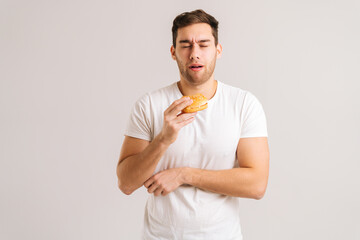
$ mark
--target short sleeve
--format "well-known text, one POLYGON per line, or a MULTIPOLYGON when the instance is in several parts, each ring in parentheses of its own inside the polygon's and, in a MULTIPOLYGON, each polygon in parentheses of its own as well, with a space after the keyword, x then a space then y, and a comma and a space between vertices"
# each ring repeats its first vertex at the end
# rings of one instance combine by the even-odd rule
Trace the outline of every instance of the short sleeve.
POLYGON ((133 107, 126 127, 124 135, 149 141, 151 141, 151 129, 150 120, 149 105, 149 97, 145 95, 136 102, 133 107))
POLYGON ((267 125, 265 113, 261 104, 255 96, 249 92, 247 92, 244 102, 241 119, 242 119, 241 132, 240 138, 259 137, 268 137, 267 129, 267 125))

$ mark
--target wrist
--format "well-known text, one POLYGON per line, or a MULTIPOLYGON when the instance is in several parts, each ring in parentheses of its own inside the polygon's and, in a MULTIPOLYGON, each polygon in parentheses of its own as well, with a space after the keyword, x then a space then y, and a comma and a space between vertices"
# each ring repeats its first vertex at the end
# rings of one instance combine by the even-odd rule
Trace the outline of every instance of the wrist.
POLYGON ((169 147, 171 144, 170 142, 166 140, 166 139, 162 133, 161 131, 157 136, 156 139, 159 144, 165 147, 169 147))
POLYGON ((169 147, 172 143, 172 142, 168 140, 163 132, 160 132, 157 136, 156 138, 158 139, 159 143, 167 147, 169 147))
POLYGON ((186 184, 191 185, 192 171, 193 170, 189 167, 184 167, 183 169, 182 167, 181 175, 181 179, 183 184, 186 184))

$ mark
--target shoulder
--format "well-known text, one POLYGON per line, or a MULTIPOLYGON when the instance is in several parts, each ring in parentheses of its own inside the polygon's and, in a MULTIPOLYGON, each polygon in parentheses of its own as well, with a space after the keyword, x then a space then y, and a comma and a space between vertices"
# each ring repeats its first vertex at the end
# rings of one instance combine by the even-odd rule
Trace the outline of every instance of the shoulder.
POLYGON ((228 84, 222 83, 224 82, 219 82, 221 94, 220 95, 224 98, 230 99, 233 103, 234 100, 236 100, 236 102, 244 102, 246 98, 252 98, 253 94, 250 92, 241 88, 237 87, 228 84))
POLYGON ((136 104, 151 104, 154 102, 158 102, 158 101, 168 97, 174 95, 176 82, 169 85, 158 89, 147 92, 137 99, 139 100, 135 101, 138 103, 136 104))
POLYGON ((135 108, 140 109, 141 109, 145 112, 146 112, 150 115, 155 115, 162 114, 171 103, 181 97, 179 97, 176 83, 174 83, 167 86, 151 91, 148 92, 142 95, 135 103, 135 108))
POLYGON ((261 103, 260 102, 256 96, 251 92, 238 87, 236 87, 220 82, 221 100, 225 104, 229 106, 231 106, 245 110, 252 107, 262 107, 261 103))

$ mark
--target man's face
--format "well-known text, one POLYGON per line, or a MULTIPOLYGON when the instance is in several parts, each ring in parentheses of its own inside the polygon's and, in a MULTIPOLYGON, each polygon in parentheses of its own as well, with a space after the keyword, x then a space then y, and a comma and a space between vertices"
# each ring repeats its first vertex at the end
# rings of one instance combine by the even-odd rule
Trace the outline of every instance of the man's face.
POLYGON ((171 47, 172 58, 177 61, 180 73, 182 79, 192 84, 196 85, 201 84, 209 80, 214 79, 213 75, 217 58, 220 57, 222 49, 220 43, 215 47, 215 40, 210 25, 203 23, 199 23, 178 29, 178 33, 176 41, 176 48, 171 47))

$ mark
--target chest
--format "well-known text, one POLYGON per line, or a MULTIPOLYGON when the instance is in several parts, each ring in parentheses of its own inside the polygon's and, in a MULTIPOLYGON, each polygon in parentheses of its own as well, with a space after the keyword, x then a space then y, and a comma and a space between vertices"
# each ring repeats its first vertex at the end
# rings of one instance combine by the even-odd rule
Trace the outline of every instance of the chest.
MULTIPOLYGON (((217 169, 229 169, 234 167, 236 159, 236 151, 240 133, 240 116, 234 111, 222 111, 215 108, 210 108, 197 113, 193 122, 187 125, 180 130, 177 139, 168 149, 159 163, 157 170, 159 171, 165 169, 177 167, 182 167, 186 166, 191 167, 216 170, 217 169)), ((159 124, 155 132, 160 132, 163 124, 159 124)))

